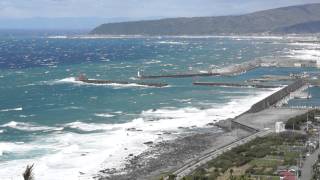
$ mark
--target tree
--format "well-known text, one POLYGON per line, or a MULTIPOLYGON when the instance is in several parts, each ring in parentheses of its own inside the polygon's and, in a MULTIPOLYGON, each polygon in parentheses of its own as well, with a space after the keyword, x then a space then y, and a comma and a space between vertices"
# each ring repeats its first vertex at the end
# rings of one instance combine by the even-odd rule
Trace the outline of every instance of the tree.
POLYGON ((23 176, 24 180, 34 180, 33 170, 34 164, 30 165, 27 165, 27 166, 23 174, 23 176))
POLYGON ((233 179, 233 174, 234 170, 232 169, 229 170, 230 175, 230 179, 233 179))
POLYGON ((169 180, 175 180, 177 176, 173 174, 169 175, 169 180))

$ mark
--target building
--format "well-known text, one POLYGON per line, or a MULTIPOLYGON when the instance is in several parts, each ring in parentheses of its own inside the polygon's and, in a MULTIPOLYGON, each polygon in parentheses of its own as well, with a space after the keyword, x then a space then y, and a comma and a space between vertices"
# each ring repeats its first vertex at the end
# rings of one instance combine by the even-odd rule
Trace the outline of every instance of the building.
POLYGON ((275 131, 276 133, 280 133, 285 131, 285 124, 282 122, 276 122, 275 125, 275 131))
POLYGON ((295 174, 289 171, 283 171, 285 172, 281 172, 280 175, 280 180, 296 180, 296 178, 295 174))

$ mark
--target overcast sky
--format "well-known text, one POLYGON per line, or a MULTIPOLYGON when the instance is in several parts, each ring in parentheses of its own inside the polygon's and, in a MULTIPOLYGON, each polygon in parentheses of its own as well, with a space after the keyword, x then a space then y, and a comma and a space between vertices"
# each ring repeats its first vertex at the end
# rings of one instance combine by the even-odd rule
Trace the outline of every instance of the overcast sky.
POLYGON ((15 18, 38 17, 104 17, 108 18, 121 17, 130 17, 135 18, 156 17, 206 16, 213 15, 221 15, 240 14, 259 10, 291 5, 320 2, 320 0, 0 0, 0 18, 15 18))

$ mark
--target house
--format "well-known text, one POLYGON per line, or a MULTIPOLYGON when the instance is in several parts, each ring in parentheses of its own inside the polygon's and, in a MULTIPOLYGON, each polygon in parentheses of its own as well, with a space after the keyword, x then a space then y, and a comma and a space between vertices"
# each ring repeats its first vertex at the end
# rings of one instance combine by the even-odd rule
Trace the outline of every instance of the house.
POLYGON ((290 166, 288 169, 288 171, 294 173, 296 176, 300 177, 301 175, 301 171, 299 167, 297 166, 290 166))
POLYGON ((287 166, 278 166, 277 169, 277 174, 281 174, 279 173, 287 171, 288 167, 287 169, 287 166))
POLYGON ((280 180, 296 180, 296 177, 294 173, 287 171, 283 171, 285 172, 280 172, 279 176, 280 174, 280 180))
POLYGON ((280 133, 285 131, 285 124, 282 122, 276 122, 275 125, 275 129, 276 133, 280 133))

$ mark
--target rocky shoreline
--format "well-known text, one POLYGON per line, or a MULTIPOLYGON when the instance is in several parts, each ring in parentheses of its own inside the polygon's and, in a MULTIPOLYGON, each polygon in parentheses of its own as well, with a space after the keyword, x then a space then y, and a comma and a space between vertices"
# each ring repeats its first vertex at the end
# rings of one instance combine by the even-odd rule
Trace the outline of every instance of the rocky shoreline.
POLYGON ((159 179, 162 175, 169 174, 176 168, 181 166, 187 162, 208 152, 217 149, 242 137, 250 135, 250 132, 240 129, 236 129, 230 130, 218 128, 214 126, 212 127, 190 130, 191 131, 174 140, 165 141, 154 144, 152 142, 148 142, 150 149, 137 156, 126 157, 128 160, 124 168, 119 170, 113 169, 107 169, 101 170, 99 175, 94 179, 105 180, 129 180, 140 179, 138 180, 147 179, 159 179))

